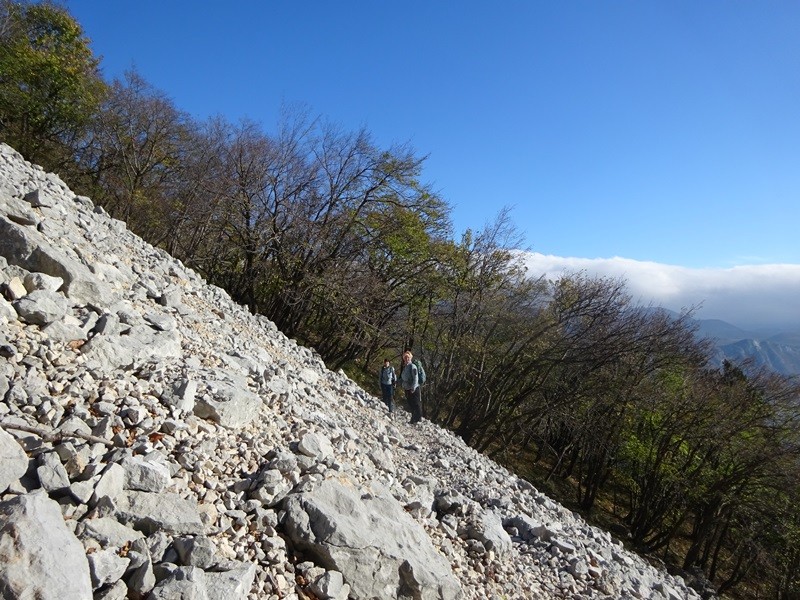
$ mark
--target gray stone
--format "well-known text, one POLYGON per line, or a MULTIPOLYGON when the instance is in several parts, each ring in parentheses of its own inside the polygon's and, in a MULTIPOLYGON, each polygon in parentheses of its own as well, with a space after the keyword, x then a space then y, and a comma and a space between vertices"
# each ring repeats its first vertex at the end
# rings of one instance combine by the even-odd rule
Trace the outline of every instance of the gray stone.
POLYGON ((93 587, 93 589, 97 589, 107 584, 116 582, 122 578, 129 564, 129 559, 119 556, 116 548, 107 548, 107 549, 96 551, 87 555, 93 587))
POLYGON ((278 451, 268 464, 268 468, 277 470, 283 474, 291 474, 298 470, 298 463, 297 458, 293 453, 286 451, 278 451))
POLYGON ((104 498, 114 501, 124 494, 125 470, 120 464, 112 463, 105 470, 101 475, 100 479, 95 487, 92 504, 95 504, 104 498))
POLYGON ((410 517, 396 500, 387 494, 374 495, 359 493, 352 482, 344 482, 328 479, 313 491, 288 496, 285 505, 285 529, 292 542, 302 551, 314 556, 327 569, 341 572, 356 598, 399 599, 459 598, 462 594, 460 585, 453 575, 449 563, 437 552, 423 528, 410 517))
POLYGON ((685 596, 679 592, 665 582, 659 582, 654 585, 654 589, 658 590, 660 592, 669 600, 682 600, 685 596))
POLYGON ((161 331, 170 331, 175 330, 177 326, 177 322, 175 318, 169 315, 160 313, 151 312, 144 315, 144 320, 148 323, 155 329, 161 331))
POLYGON ((43 191, 39 189, 35 189, 25 194, 23 199, 30 204, 30 206, 34 208, 49 207, 53 205, 52 200, 47 200, 43 191))
POLYGON ((70 484, 68 474, 57 453, 53 452, 50 452, 40 455, 40 465, 37 469, 37 472, 41 486, 50 493, 60 493, 68 491, 70 484))
POLYGON ((320 375, 318 371, 308 368, 303 368, 298 375, 299 378, 307 384, 312 386, 317 384, 318 380, 319 382, 320 375))
POLYGON ((206 587, 209 600, 247 600, 256 575, 256 566, 251 563, 242 563, 241 565, 224 571, 209 571, 205 573, 206 587))
POLYGON ((391 454, 379 448, 375 448, 369 451, 368 456, 377 469, 390 473, 395 473, 397 469, 392 458, 391 454))
POLYGON ((173 546, 177 552, 183 565, 190 566, 196 566, 207 570, 215 564, 216 547, 212 540, 205 536, 190 537, 176 538, 173 542, 173 546))
POLYGON ((576 545, 562 538, 558 537, 554 537, 552 540, 553 547, 558 548, 558 550, 566 554, 574 554, 577 550, 576 545))
POLYGON ((101 281, 92 279, 84 272, 80 272, 78 276, 70 280, 66 287, 65 292, 68 298, 77 304, 101 306, 106 306, 114 302, 115 295, 108 285, 101 281))
POLYGON ((266 388, 274 394, 281 396, 286 395, 291 392, 291 386, 287 380, 282 378, 272 377, 266 384, 266 388))
POLYGON ((310 587, 311 591, 320 598, 328 600, 347 600, 350 593, 350 586, 344 582, 342 574, 337 571, 327 571, 313 581, 310 587))
POLYGON ((150 556, 146 553, 145 558, 142 564, 134 568, 128 577, 128 586, 132 592, 140 597, 145 596, 153 589, 156 584, 156 578, 154 573, 153 564, 150 556))
POLYGON ((511 538, 503 527, 501 518, 496 514, 492 512, 485 512, 480 515, 479 522, 468 529, 468 534, 470 538, 480 541, 486 549, 494 551, 500 558, 512 550, 513 546, 511 538))
POLYGON ((63 318, 69 308, 65 297, 59 293, 42 290, 36 290, 15 301, 13 305, 20 319, 27 323, 38 325, 46 325, 63 318))
POLYGON ((117 516, 123 523, 127 523, 146 534, 151 534, 159 530, 173 534, 192 534, 202 533, 204 528, 199 515, 196 501, 183 498, 173 493, 157 493, 129 491, 120 496, 117 503, 117 516))
POLYGON ((119 335, 128 330, 129 328, 121 322, 119 315, 112 313, 105 313, 96 318, 90 332, 94 335, 102 334, 107 335, 119 335))
POLYGON ((0 296, 0 322, 5 321, 16 321, 18 317, 17 313, 12 304, 1 295, 0 296))
POLYGON ((6 257, 9 263, 22 267, 32 272, 39 272, 63 279, 66 287, 65 291, 68 297, 77 302, 84 304, 94 303, 101 306, 112 297, 110 290, 95 278, 88 268, 66 252, 53 245, 43 234, 31 227, 21 226, 0 216, 0 254, 6 257))
POLYGON ((101 518, 86 519, 82 522, 79 535, 81 538, 97 540, 102 546, 111 546, 119 548, 124 546, 138 539, 143 539, 143 534, 120 523, 115 519, 108 517, 99 517, 101 518))
POLYGON ((438 484, 437 479, 426 477, 422 477, 412 474, 403 484, 409 495, 409 499, 405 507, 424 519, 430 515, 433 509, 435 498, 435 490, 438 484))
POLYGON ((520 537, 526 541, 530 541, 534 539, 541 539, 545 541, 550 541, 558 532, 537 521, 526 515, 516 515, 506 519, 502 522, 505 527, 514 527, 519 533, 520 537))
POLYGON ((125 470, 124 488, 130 490, 136 490, 150 492, 161 492, 168 486, 171 480, 171 474, 168 467, 164 463, 137 455, 138 456, 128 457, 120 463, 125 470))
POLYGON ((253 485, 253 489, 250 492, 250 498, 256 500, 269 507, 274 506, 284 499, 292 487, 282 472, 276 469, 267 469, 260 474, 253 485))
POLYGON ((243 427, 256 419, 262 402, 259 396, 252 392, 223 382, 215 381, 209 383, 209 392, 197 399, 194 409, 194 415, 211 420, 226 428, 235 429, 243 427))
POLYGON ((118 413, 126 425, 136 426, 140 425, 148 419, 150 415, 149 411, 143 406, 142 405, 130 407, 118 412, 118 413))
POLYGON ((4 598, 34 598, 41 600, 87 599, 92 598, 92 587, 88 561, 82 545, 65 524, 58 504, 41 492, 19 496, 0 504, 0 587, 4 598))
POLYGON ((180 567, 173 571, 153 588, 148 600, 222 600, 222 598, 209 596, 206 588, 207 584, 205 571, 197 567, 180 567))
POLYGON ((87 339, 87 334, 76 321, 67 314, 63 319, 51 322, 42 328, 49 338, 56 341, 64 343, 87 339))
POLYGON ((25 275, 23 282, 26 289, 29 293, 37 290, 41 290, 49 292, 57 292, 62 286, 64 282, 62 278, 48 275, 41 273, 29 273, 25 275))
POLYGON ((167 404, 187 413, 191 413, 195 405, 195 399, 198 387, 197 382, 192 379, 183 379, 175 384, 171 393, 166 393, 161 397, 167 404))
POLYGON ((85 421, 76 415, 73 415, 65 420, 57 429, 59 433, 72 433, 91 434, 92 430, 86 423, 85 421))
POLYGON ((19 277, 13 277, 6 283, 6 291, 10 300, 14 301, 24 297, 28 292, 28 291, 23 282, 19 277))
POLYGON ((570 561, 568 570, 570 574, 577 578, 583 577, 589 574, 589 565, 587 561, 584 557, 573 557, 570 561))
POLYGON ((173 287, 162 294, 158 299, 159 304, 166 307, 177 308, 181 306, 182 302, 182 292, 177 288, 173 287))
MULTIPOLYGON (((0 373, 0 407, 7 406, 2 404, 2 401, 5 397, 10 388, 10 384, 7 376, 0 373)), ((4 348, 5 350, 9 346, 0 346, 0 357, 3 353, 4 348)), ((1 413, 5 411, 0 410, 1 413)))
POLYGON ((128 600, 128 587, 123 580, 117 581, 106 589, 97 591, 94 596, 94 600, 128 600))
POLYGON ((127 556, 130 560, 129 571, 135 568, 142 566, 151 561, 151 559, 148 548, 148 543, 146 538, 142 537, 132 541, 126 545, 127 552, 127 556))
POLYGON ((164 531, 157 531, 146 538, 147 546, 150 555, 155 562, 162 562, 165 553, 170 547, 171 543, 171 539, 164 531))
POLYGON ((0 255, 4 256, 9 264, 25 267, 20 262, 26 261, 30 256, 34 249, 35 243, 26 236, 26 231, 31 229, 29 225, 22 225, 14 222, 3 216, 0 216, 0 255))
POLYGON ((298 449, 303 455, 323 461, 333 456, 333 448, 329 439, 322 435, 317 433, 308 433, 302 437, 298 444, 298 449))
MULTIPOLYGON (((14 482, 18 480, 26 473, 29 462, 28 456, 14 437, 0 427, 0 495, 14 482)), ((0 386, 0 391, 2 391, 2 386, 0 386)), ((0 397, 5 394, 0 394, 0 397)))
POLYGON ((101 369, 110 370, 121 368, 133 368, 135 365, 136 350, 129 345, 124 343, 122 336, 104 335, 97 335, 91 339, 81 347, 81 353, 88 358, 92 360, 94 365, 101 369))
POLYGON ((70 495, 76 500, 82 504, 89 504, 94 493, 94 487, 96 483, 96 480, 88 480, 84 481, 77 481, 70 484, 69 489, 70 495))
POLYGON ((103 334, 95 336, 81 348, 81 352, 99 368, 106 371, 121 368, 136 368, 152 360, 177 358, 181 356, 180 336, 177 331, 160 332, 146 326, 132 328, 124 335, 103 334))
POLYGON ((35 212, 31 210, 30 204, 26 204, 15 198, 5 198, 0 206, 5 210, 9 220, 20 225, 27 226, 36 226, 39 220, 35 212))
POLYGON ((80 451, 71 441, 66 441, 57 445, 54 450, 58 455, 65 467, 71 479, 80 476, 83 472, 87 465, 90 457, 90 450, 88 446, 84 445, 80 446, 80 451))

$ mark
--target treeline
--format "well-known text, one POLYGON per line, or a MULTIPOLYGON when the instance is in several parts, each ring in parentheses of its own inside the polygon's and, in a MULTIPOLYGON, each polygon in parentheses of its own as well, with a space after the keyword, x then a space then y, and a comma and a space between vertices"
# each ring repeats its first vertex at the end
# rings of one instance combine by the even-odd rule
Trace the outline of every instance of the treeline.
POLYGON ((468 443, 545 486, 571 490, 562 500, 591 516, 617 521, 632 545, 679 568, 702 571, 719 591, 745 597, 800 598, 800 461, 800 396, 796 381, 729 363, 721 370, 709 367, 710 348, 696 339, 690 309, 677 317, 633 303, 623 281, 570 274, 553 281, 530 276, 514 249, 521 243, 507 210, 480 230, 453 236, 449 205, 421 180, 424 159, 408 146, 379 147, 366 130, 346 131, 301 109, 287 110, 273 132, 254 122, 229 123, 223 117, 198 122, 134 71, 115 81, 105 81, 79 24, 60 6, 0 1, 0 137, 32 161, 54 171, 142 237, 188 264, 255 312, 267 315, 288 335, 316 348, 331 369, 344 368, 367 386, 374 387, 380 361, 411 345, 429 373, 424 397, 426 417, 459 433, 468 443))

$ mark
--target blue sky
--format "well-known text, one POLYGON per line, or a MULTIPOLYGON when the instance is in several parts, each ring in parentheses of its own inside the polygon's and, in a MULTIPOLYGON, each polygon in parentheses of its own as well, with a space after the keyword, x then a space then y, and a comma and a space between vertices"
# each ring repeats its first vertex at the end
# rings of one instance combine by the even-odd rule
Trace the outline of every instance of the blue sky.
MULTIPOLYGON (((428 155, 423 176, 453 207, 454 230, 479 229, 507 205, 529 249, 569 268, 580 258, 587 270, 615 260, 652 270, 677 267, 683 272, 741 275, 739 268, 783 264, 789 269, 765 268, 772 281, 800 292, 800 40, 800 2, 726 0, 649 2, 639 0, 547 2, 344 1, 194 2, 69 0, 65 4, 84 28, 109 80, 131 67, 199 120, 218 113, 233 121, 249 117, 273 132, 282 104, 301 104, 347 129, 368 128, 379 146, 410 142, 419 155, 428 155)), ((712 292, 704 290, 696 302, 706 302, 712 292)))

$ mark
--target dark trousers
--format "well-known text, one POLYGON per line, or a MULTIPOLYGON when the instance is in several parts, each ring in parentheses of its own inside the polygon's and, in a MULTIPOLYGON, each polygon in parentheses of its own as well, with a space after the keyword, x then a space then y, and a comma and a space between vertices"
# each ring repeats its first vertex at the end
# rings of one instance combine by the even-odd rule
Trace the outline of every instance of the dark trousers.
POLYGON ((405 396, 411 411, 411 423, 418 423, 422 417, 421 394, 421 389, 419 386, 413 390, 405 390, 405 396))
POLYGON ((394 409, 393 400, 393 395, 394 389, 391 384, 385 384, 381 383, 383 401, 387 406, 390 413, 392 413, 394 409))

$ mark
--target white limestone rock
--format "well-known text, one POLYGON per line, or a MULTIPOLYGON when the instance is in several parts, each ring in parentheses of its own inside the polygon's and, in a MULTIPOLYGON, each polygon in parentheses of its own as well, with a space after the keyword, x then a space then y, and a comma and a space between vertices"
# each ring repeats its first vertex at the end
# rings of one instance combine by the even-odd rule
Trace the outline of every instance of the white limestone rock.
POLYGON ((259 396, 245 388, 219 381, 208 382, 208 392, 196 399, 194 414, 201 418, 207 418, 226 428, 237 429, 246 426, 257 418, 262 402, 259 396))
POLYGON ((387 495, 371 495, 358 490, 351 482, 328 479, 311 491, 290 495, 285 504, 287 533, 296 546, 316 557, 325 568, 341 572, 356 598, 394 599, 399 598, 432 598, 453 599, 461 597, 461 586, 453 576, 449 564, 434 548, 424 529, 409 516, 395 499, 387 495))
POLYGON ((24 475, 28 468, 29 460, 27 455, 23 449, 14 437, 2 428, 0 428, 0 495, 13 483, 17 481, 24 475))
POLYGON ((42 492, 22 495, 0 504, 0 589, 6 598, 36 598, 40 600, 62 600, 66 598, 92 598, 92 586, 88 561, 82 545, 65 524, 58 504, 42 492))

